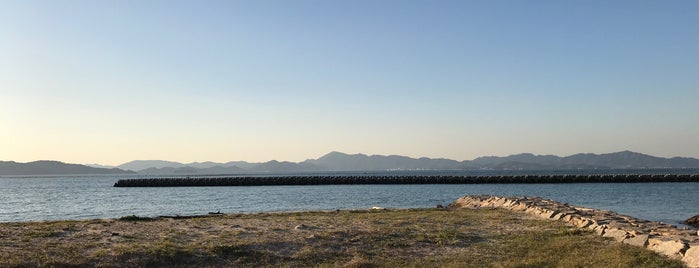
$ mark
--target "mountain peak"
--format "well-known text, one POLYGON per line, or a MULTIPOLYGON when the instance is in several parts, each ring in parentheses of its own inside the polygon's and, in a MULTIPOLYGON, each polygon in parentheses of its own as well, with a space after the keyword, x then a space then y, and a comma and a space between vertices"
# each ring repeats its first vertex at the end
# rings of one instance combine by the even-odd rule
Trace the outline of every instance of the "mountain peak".
POLYGON ((332 151, 320 157, 329 157, 344 156, 348 156, 350 155, 342 152, 336 151, 332 151))
POLYGON ((331 159, 343 159, 353 157, 367 157, 366 155, 362 154, 355 154, 351 155, 349 154, 336 151, 333 151, 329 153, 324 155, 317 159, 317 161, 319 161, 331 159))
POLYGON ((639 155, 643 155, 645 154, 635 152, 628 150, 625 150, 617 152, 613 153, 609 153, 613 155, 614 154, 622 155, 627 154, 639 155))

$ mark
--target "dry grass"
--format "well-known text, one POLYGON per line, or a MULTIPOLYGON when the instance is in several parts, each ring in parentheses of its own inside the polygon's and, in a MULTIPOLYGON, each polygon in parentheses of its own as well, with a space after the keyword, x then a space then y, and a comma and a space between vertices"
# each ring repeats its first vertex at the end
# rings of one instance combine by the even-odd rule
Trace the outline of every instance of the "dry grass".
POLYGON ((151 267, 155 266, 182 267, 219 267, 223 266, 246 267, 272 266, 291 267, 570 267, 683 267, 680 262, 668 259, 643 249, 620 244, 553 222, 532 218, 524 214, 502 210, 464 210, 417 209, 411 210, 310 212, 239 214, 187 219, 148 219, 133 217, 116 220, 65 221, 33 223, 0 223, 0 267, 151 267))

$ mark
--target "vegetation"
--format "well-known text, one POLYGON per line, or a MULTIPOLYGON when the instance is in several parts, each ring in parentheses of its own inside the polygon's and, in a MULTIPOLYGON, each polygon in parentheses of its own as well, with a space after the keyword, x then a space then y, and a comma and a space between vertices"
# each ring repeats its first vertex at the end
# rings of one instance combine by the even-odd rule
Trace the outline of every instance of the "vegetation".
POLYGON ((156 266, 197 267, 243 266, 320 267, 579 267, 683 267, 682 263, 640 248, 619 244, 588 232, 564 226, 560 223, 533 218, 525 214, 499 209, 479 210, 411 209, 407 210, 381 210, 244 214, 219 215, 184 219, 127 217, 115 220, 66 221, 0 224, 0 267, 149 267, 156 266))

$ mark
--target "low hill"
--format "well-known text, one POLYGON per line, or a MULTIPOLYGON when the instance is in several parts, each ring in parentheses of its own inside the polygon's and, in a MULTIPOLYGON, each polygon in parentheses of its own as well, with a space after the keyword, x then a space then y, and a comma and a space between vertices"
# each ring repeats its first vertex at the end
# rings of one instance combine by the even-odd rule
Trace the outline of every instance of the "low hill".
POLYGON ((74 164, 69 164, 57 161, 47 161, 43 160, 41 161, 37 161, 25 163, 20 163, 12 161, 0 161, 0 175, 52 175, 87 174, 128 174, 132 172, 116 168, 109 169, 103 168, 97 168, 84 165, 74 164))

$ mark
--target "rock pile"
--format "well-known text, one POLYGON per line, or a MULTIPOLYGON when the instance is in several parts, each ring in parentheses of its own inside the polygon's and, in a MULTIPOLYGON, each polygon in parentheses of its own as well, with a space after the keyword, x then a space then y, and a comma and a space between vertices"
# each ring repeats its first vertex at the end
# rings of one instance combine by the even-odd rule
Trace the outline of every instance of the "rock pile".
POLYGON ((501 208, 524 212, 539 217, 552 220, 558 220, 577 227, 588 229, 604 237, 610 237, 622 243, 643 247, 676 259, 680 259, 690 267, 699 267, 699 238, 696 231, 684 229, 661 223, 638 219, 609 211, 578 207, 538 197, 502 197, 486 195, 463 196, 448 206, 454 208, 501 208))

